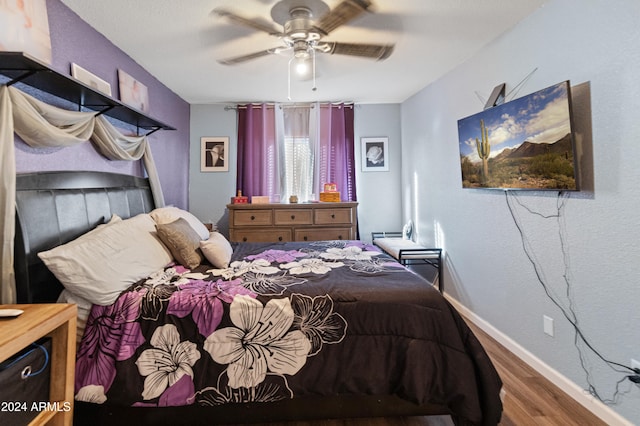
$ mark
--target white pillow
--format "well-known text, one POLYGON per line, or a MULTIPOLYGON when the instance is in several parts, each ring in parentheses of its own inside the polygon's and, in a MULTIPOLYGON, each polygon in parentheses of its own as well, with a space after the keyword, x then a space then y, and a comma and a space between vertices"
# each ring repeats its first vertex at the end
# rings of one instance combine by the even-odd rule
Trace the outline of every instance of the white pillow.
MULTIPOLYGON (((100 232, 106 227, 111 225, 122 221, 122 218, 116 214, 113 214, 108 222, 100 224, 98 226, 82 235, 80 237, 88 237, 92 235, 100 232)), ((71 241, 66 244, 70 245, 76 244, 77 241, 83 241, 79 238, 71 241)))
POLYGON ((155 229, 155 221, 147 214, 141 214, 132 218, 109 224, 82 236, 71 242, 37 254, 66 289, 94 304, 101 305, 108 305, 113 303, 121 292, 134 283, 161 269, 173 261, 171 254, 158 238, 155 229))
POLYGON ((208 261, 214 266, 219 269, 227 268, 232 257, 233 250, 228 240, 223 235, 218 232, 211 232, 208 239, 200 242, 200 249, 208 261))
POLYGON ((161 225, 171 223, 180 218, 184 218, 189 224, 198 234, 203 241, 209 238, 209 231, 205 225, 195 216, 189 212, 172 206, 158 208, 149 213, 157 225, 161 225))

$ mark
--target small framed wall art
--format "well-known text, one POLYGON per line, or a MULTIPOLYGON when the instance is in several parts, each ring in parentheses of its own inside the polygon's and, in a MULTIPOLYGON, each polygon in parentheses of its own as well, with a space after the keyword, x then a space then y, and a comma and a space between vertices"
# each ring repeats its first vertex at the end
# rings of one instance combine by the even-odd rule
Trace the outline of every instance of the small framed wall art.
POLYGON ((120 96, 120 100, 124 103, 145 113, 149 113, 149 96, 147 87, 122 70, 118 68, 118 75, 120 96))
POLYGON ((201 172, 228 172, 228 160, 227 156, 229 151, 229 137, 201 137, 201 172))
POLYGON ((49 65, 52 61, 52 56, 48 17, 47 13, 46 0, 22 0, 16 1, 0 0, 0 51, 8 51, 23 52, 49 65))
POLYGON ((111 88, 110 84, 74 63, 71 63, 71 71, 72 77, 81 82, 92 88, 97 90, 109 96, 112 96, 111 88))
POLYGON ((363 171, 389 171, 388 144, 388 137, 363 137, 361 140, 361 146, 362 168, 363 171))

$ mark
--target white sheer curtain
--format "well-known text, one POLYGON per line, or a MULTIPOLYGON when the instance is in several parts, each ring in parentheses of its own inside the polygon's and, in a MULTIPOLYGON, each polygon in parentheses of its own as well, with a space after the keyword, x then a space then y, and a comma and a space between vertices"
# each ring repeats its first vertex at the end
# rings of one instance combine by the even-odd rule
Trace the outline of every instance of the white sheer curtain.
POLYGON ((314 184, 314 167, 316 154, 315 143, 316 139, 313 135, 316 127, 316 116, 312 112, 314 106, 290 106, 282 105, 276 109, 276 127, 277 139, 280 146, 283 175, 281 179, 282 184, 281 195, 282 200, 286 201, 292 195, 297 195, 299 202, 306 202, 317 196, 314 184))
POLYGON ((146 136, 126 136, 121 133, 103 117, 91 112, 74 112, 51 106, 28 95, 13 87, 2 85, 0 89, 0 166, 2 181, 0 185, 0 230, 2 234, 0 282, 0 303, 16 303, 13 248, 15 232, 15 166, 14 131, 31 147, 60 147, 69 146, 91 140, 100 152, 106 157, 113 160, 138 160, 142 158, 149 177, 155 204, 159 207, 165 205, 157 173, 146 136))

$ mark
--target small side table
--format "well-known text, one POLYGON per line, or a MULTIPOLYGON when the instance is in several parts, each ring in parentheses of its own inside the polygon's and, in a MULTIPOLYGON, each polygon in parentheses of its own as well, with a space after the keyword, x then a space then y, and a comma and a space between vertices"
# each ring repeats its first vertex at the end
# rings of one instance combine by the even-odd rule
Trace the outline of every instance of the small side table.
POLYGON ((73 420, 74 385, 77 313, 77 306, 72 304, 55 304, 26 304, 0 305, 0 309, 19 309, 25 312, 16 317, 6 318, 0 318, 0 362, 4 361, 37 340, 46 336, 51 338, 52 351, 51 356, 50 401, 66 409, 57 411, 41 411, 38 415, 30 424, 35 425, 46 424, 72 426, 73 420))

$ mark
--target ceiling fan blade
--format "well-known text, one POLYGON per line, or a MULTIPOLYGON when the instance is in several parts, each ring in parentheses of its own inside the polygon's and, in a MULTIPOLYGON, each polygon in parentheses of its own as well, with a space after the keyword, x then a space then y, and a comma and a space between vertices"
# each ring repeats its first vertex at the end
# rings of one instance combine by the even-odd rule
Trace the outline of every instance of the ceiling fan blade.
POLYGON ((315 28, 325 35, 327 35, 340 26, 356 18, 372 6, 372 2, 369 0, 344 0, 330 11, 319 19, 315 26, 315 28))
POLYGON ((320 52, 332 54, 355 56, 370 58, 379 60, 383 60, 389 57, 392 53, 394 49, 394 45, 361 44, 355 43, 325 42, 318 44, 317 48, 320 52))
POLYGON ((215 8, 212 12, 221 17, 224 17, 235 23, 257 30, 265 32, 271 35, 278 36, 283 36, 282 31, 274 26, 269 22, 264 20, 258 19, 251 19, 243 17, 227 10, 222 8, 215 8))
POLYGON ((230 58, 218 60, 219 63, 225 65, 234 65, 265 56, 276 53, 278 49, 268 49, 261 51, 230 58))

